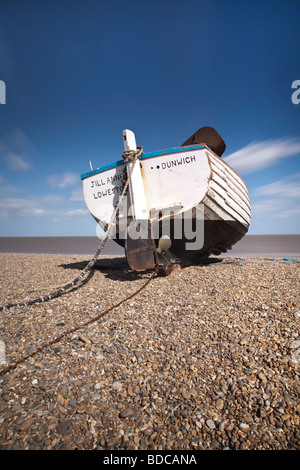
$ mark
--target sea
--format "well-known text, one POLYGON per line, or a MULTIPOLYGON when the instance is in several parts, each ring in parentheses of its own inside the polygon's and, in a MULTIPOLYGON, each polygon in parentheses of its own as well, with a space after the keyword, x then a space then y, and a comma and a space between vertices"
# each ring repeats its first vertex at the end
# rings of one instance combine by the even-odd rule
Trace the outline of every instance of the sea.
MULTIPOLYGON (((0 237, 0 253, 10 253, 63 254, 94 254, 98 247, 101 239, 95 236, 76 237, 0 237)), ((296 258, 300 257, 300 235, 246 235, 228 252, 219 256, 224 257, 281 257, 296 258)), ((117 244, 114 240, 109 240, 104 249, 101 255, 108 255, 125 256, 124 249, 117 244)))

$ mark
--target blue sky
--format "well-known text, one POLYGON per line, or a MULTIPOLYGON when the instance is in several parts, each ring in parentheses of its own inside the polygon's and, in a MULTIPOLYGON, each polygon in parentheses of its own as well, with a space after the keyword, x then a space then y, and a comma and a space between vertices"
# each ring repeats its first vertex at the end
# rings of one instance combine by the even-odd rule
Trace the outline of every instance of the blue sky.
POLYGON ((0 78, 6 85, 6 104, 0 104, 0 236, 47 236, 96 235, 96 226, 83 201, 80 175, 89 170, 88 159, 92 161, 94 168, 119 160, 123 151, 122 130, 126 128, 135 131, 137 142, 147 152, 180 145, 198 128, 208 125, 216 128, 227 144, 224 157, 243 177, 248 186, 252 207, 252 219, 249 234, 300 233, 300 104, 293 104, 300 100, 295 81, 300 80, 300 1, 256 1, 137 0, 35 1, 2 0, 0 6, 0 78))

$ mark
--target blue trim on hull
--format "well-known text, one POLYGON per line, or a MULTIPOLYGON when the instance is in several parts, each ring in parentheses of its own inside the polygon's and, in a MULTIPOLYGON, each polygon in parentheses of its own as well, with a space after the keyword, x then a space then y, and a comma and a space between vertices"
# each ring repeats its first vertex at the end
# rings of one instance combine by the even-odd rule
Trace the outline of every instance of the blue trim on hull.
MULTIPOLYGON (((143 160, 145 159, 163 155, 181 152, 189 150, 192 150, 204 148, 204 145, 192 145, 192 146, 172 148, 159 151, 150 152, 142 155, 140 159, 143 160)), ((113 163, 99 168, 83 174, 81 176, 81 180, 82 180, 90 176, 100 173, 109 169, 117 167, 123 164, 124 164, 124 160, 120 160, 113 163)))

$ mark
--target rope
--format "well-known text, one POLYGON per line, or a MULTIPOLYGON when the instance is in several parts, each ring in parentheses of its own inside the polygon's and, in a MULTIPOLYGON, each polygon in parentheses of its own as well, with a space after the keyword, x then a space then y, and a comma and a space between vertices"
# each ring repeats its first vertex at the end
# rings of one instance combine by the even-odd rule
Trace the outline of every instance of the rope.
POLYGON ((0 370, 0 377, 4 375, 10 371, 17 368, 20 363, 24 363, 28 359, 33 357, 46 348, 60 341, 65 337, 85 327, 90 324, 95 322, 105 315, 121 305, 123 303, 129 300, 135 296, 145 288, 156 275, 156 271, 154 271, 144 284, 135 292, 124 299, 120 301, 115 305, 108 308, 108 309, 82 324, 78 326, 73 328, 54 339, 43 345, 39 347, 33 352, 21 358, 4 369, 0 370))
MULTIPOLYGON (((0 308, 0 310, 7 309, 17 306, 27 306, 39 302, 44 302, 60 296, 67 290, 79 282, 92 268, 101 252, 105 246, 110 236, 114 223, 127 190, 130 179, 136 162, 142 153, 142 149, 134 150, 124 152, 123 154, 125 162, 129 162, 133 163, 129 173, 128 178, 125 184, 117 205, 114 211, 104 238, 102 239, 96 252, 86 267, 82 270, 80 274, 71 281, 61 287, 56 291, 51 294, 21 303, 9 304, 0 308)), ((119 302, 115 305, 110 307, 103 312, 82 324, 66 332, 54 339, 39 347, 33 352, 21 358, 4 369, 0 370, 0 376, 2 376, 8 372, 16 368, 19 364, 24 362, 28 359, 33 357, 46 348, 60 341, 65 337, 85 327, 90 324, 95 322, 108 313, 141 292, 157 274, 157 270, 155 270, 143 285, 135 292, 119 302)))
POLYGON ((255 263, 253 264, 260 263, 281 263, 292 262, 299 263, 300 259, 294 258, 283 258, 279 259, 273 258, 265 258, 253 260, 247 260, 243 258, 236 258, 238 259, 228 260, 224 260, 224 259, 217 264, 224 264, 243 263, 255 263))
POLYGON ((243 258, 226 259, 212 258, 202 258, 204 259, 195 258, 190 260, 187 258, 172 258, 171 261, 173 263, 182 263, 191 261, 192 264, 193 260, 195 262, 209 266, 215 264, 224 264, 247 263, 255 263, 253 264, 262 263, 285 263, 289 262, 300 263, 300 259, 296 258, 290 258, 284 257, 286 258, 264 258, 260 259, 250 260, 243 258))
POLYGON ((114 222, 117 216, 124 197, 126 193, 133 170, 136 162, 140 157, 142 153, 142 149, 140 149, 127 151, 123 153, 123 155, 125 162, 129 161, 133 163, 131 168, 126 182, 118 202, 115 208, 110 222, 107 229, 106 233, 104 237, 101 241, 99 245, 97 250, 92 258, 83 270, 71 281, 67 283, 62 286, 56 291, 45 296, 41 296, 31 300, 19 303, 12 303, 5 305, 7 306, 0 307, 0 311, 14 307, 22 307, 48 301, 58 297, 78 283, 88 272, 92 269, 110 237, 113 227, 114 222))

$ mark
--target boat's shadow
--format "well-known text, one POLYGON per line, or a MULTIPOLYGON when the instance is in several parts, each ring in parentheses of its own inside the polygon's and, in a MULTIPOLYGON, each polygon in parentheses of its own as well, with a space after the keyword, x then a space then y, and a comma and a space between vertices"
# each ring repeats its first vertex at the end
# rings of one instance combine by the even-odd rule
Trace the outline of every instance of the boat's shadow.
MULTIPOLYGON (((93 273, 98 270, 102 272, 104 276, 110 279, 118 281, 133 281, 142 277, 142 273, 134 271, 128 265, 126 257, 115 257, 117 258, 105 259, 98 259, 93 267, 92 266, 91 272, 93 273)), ((80 261, 66 264, 62 264, 59 266, 65 269, 70 269, 78 271, 82 271, 86 267, 89 262, 89 260, 85 261, 80 261)))
MULTIPOLYGON (((117 258, 105 259, 98 259, 95 264, 92 268, 91 273, 92 273, 98 270, 102 272, 104 276, 110 279, 123 282, 134 281, 141 278, 148 272, 152 272, 152 270, 145 271, 136 271, 132 270, 128 264, 126 257, 115 257, 117 258)), ((184 269, 190 266, 208 266, 212 264, 221 262, 223 258, 209 258, 200 262, 190 262, 182 264, 180 268, 184 269)), ((62 264, 59 266, 65 269, 70 269, 78 271, 82 271, 86 267, 89 262, 89 260, 85 261, 79 261, 72 263, 62 264)))

